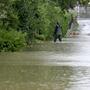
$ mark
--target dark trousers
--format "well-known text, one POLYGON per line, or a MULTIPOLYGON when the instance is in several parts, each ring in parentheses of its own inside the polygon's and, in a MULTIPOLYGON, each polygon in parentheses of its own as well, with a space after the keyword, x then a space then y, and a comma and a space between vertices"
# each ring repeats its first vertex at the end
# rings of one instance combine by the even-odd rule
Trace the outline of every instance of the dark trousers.
POLYGON ((55 35, 54 38, 54 42, 58 41, 56 40, 59 39, 60 43, 62 41, 61 36, 62 35, 55 35))

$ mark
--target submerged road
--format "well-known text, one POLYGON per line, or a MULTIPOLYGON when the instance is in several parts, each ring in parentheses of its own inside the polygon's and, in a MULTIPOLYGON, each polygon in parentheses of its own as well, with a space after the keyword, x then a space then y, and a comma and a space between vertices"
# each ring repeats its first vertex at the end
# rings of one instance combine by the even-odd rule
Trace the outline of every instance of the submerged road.
POLYGON ((39 44, 34 46, 34 48, 30 48, 28 51, 24 52, 5 53, 1 53, 0 56, 0 90, 42 90, 84 90, 90 90, 90 20, 84 20, 80 19, 82 20, 78 20, 79 26, 78 30, 78 35, 71 35, 70 37, 66 38, 64 38, 62 42, 58 42, 57 40, 57 43, 50 42, 39 44))
POLYGON ((90 20, 78 20, 79 26, 78 30, 78 35, 72 35, 68 38, 64 38, 62 42, 57 41, 57 43, 52 42, 48 42, 40 44, 34 45, 34 47, 29 49, 28 48, 28 52, 24 52, 16 53, 18 52, 13 53, 9 54, 11 53, 6 53, 5 55, 5 53, 0 55, 0 58, 2 58, 5 60, 1 60, 0 63, 17 64, 21 64, 21 65, 25 64, 32 65, 43 65, 60 66, 90 66, 90 20))

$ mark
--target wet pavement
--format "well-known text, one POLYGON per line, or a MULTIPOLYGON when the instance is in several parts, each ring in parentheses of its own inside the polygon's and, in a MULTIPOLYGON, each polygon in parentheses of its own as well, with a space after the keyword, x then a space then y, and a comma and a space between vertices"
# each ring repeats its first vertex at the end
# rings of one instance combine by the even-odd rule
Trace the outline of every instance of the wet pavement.
POLYGON ((86 20, 80 19, 79 21, 78 19, 79 26, 80 24, 78 35, 71 35, 70 37, 66 38, 64 38, 62 42, 53 43, 53 41, 35 45, 34 48, 29 48, 28 51, 23 52, 5 53, 0 53, 0 90, 42 90, 80 90, 78 89, 85 90, 90 90, 90 45, 90 29, 89 31, 90 25, 90 20, 86 20))

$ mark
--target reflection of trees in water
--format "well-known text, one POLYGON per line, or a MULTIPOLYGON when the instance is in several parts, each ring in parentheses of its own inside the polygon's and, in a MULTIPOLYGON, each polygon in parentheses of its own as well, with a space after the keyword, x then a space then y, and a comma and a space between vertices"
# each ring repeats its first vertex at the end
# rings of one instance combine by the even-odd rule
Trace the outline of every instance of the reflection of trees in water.
MULTIPOLYGON (((71 53, 69 54, 74 53, 78 53, 79 49, 80 51, 79 45, 78 45, 74 43, 59 43, 59 42, 55 44, 56 43, 45 42, 47 43, 44 43, 40 44, 42 43, 38 44, 32 45, 34 46, 29 49, 28 47, 28 50, 32 51, 30 50, 35 51, 52 51, 62 53, 69 53, 67 54, 71 53), (72 46, 73 46, 73 47, 72 48, 72 46)), ((68 39, 66 38, 62 41, 65 42, 63 41, 67 42, 69 41, 73 42, 73 39, 68 38, 70 39, 68 39)), ((80 47, 81 47, 81 46, 80 45, 80 47)))
POLYGON ((35 74, 36 77, 37 75, 36 82, 37 82, 41 84, 42 82, 42 86, 45 85, 49 87, 50 89, 51 90, 52 87, 52 90, 55 90, 55 88, 59 89, 61 90, 61 89, 63 90, 67 88, 72 88, 74 86, 78 87, 79 84, 82 88, 82 83, 84 84, 88 84, 88 80, 90 75, 89 76, 90 72, 90 68, 86 67, 75 67, 61 66, 36 66, 38 67, 34 68, 35 70, 34 74, 35 74))
POLYGON ((35 66, 37 67, 33 67, 33 75, 31 75, 30 79, 31 77, 32 81, 36 82, 35 81, 41 84, 41 83, 45 85, 48 85, 49 88, 52 88, 52 90, 56 89, 54 88, 62 89, 63 89, 63 90, 69 86, 71 81, 70 78, 72 76, 75 74, 72 67, 60 66, 53 66, 55 67, 51 66, 35 66))
POLYGON ((85 85, 89 85, 90 87, 90 67, 77 67, 61 66, 43 66, 27 65, 1 65, 0 68, 0 86, 1 90, 4 90, 6 88, 9 90, 26 90, 24 89, 28 90, 32 89, 30 90, 66 90, 68 87, 68 90, 72 90, 73 87, 77 88, 75 89, 74 90, 78 90, 78 84, 79 86, 79 87, 83 87, 83 84, 85 88, 85 85))

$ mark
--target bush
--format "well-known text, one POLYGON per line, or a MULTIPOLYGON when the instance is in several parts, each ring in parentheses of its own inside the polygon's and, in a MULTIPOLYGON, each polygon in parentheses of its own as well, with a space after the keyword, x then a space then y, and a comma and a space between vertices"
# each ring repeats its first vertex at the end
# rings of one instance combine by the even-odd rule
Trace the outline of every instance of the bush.
POLYGON ((37 38, 35 39, 42 40, 44 41, 45 40, 45 36, 43 35, 39 35, 35 37, 37 38))
POLYGON ((26 43, 25 40, 25 34, 24 34, 21 32, 16 31, 14 30, 8 31, 4 30, 0 30, 0 51, 17 51, 24 47, 26 43))

